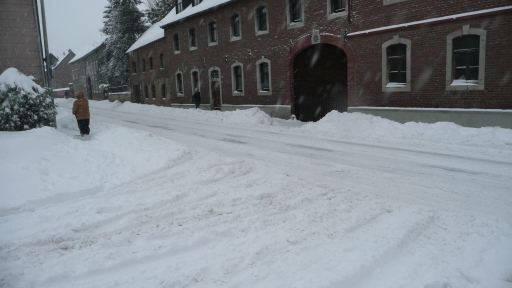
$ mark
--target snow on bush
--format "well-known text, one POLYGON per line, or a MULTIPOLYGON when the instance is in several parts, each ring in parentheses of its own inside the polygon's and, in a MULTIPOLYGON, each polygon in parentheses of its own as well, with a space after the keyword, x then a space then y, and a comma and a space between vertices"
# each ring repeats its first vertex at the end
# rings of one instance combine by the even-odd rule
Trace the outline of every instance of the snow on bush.
POLYGON ((22 73, 15 68, 9 68, 0 75, 0 131, 21 131, 46 126, 54 126, 56 111, 52 98, 50 89, 44 89, 35 83, 33 80, 22 73))

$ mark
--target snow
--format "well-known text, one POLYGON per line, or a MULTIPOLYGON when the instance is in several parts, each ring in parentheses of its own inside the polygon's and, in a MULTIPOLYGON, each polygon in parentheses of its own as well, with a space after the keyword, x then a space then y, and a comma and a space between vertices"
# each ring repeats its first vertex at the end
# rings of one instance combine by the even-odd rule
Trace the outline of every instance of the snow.
POLYGON ((427 19, 419 21, 410 22, 401 24, 387 26, 360 31, 349 33, 347 36, 349 37, 359 35, 394 29, 414 26, 428 24, 450 20, 484 14, 499 12, 504 12, 512 10, 512 6, 505 6, 502 7, 487 9, 471 12, 462 13, 458 14, 441 17, 427 19))
POLYGON ((35 96, 39 94, 44 92, 44 89, 33 81, 34 77, 28 77, 15 68, 12 67, 5 70, 0 76, 0 90, 4 90, 7 85, 11 87, 18 87, 22 89, 26 93, 35 96))
POLYGON ((90 101, 92 141, 72 140, 78 131, 74 117, 70 113, 73 99, 55 99, 58 106, 58 129, 43 128, 20 132, 0 132, 0 287, 368 287, 419 287, 423 288, 458 287, 511 287, 512 280, 512 130, 493 127, 467 128, 444 122, 433 124, 411 123, 401 124, 366 114, 332 112, 318 122, 309 123, 271 118, 257 108, 228 112, 182 109, 106 101, 90 101))
POLYGON ((104 43, 105 43, 106 39, 105 39, 98 43, 94 43, 90 45, 86 46, 85 46, 77 53, 75 55, 72 60, 69 61, 69 63, 73 63, 83 58, 88 55, 94 51, 104 43))

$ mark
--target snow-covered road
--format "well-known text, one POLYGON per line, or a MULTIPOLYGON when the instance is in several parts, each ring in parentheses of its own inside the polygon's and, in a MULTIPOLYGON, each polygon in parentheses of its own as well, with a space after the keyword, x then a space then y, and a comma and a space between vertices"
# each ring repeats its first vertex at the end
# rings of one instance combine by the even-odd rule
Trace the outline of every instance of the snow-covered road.
POLYGON ((59 131, 46 128, 20 134, 0 132, 1 180, 8 195, 20 193, 17 197, 6 197, 0 215, 0 287, 320 287, 324 288, 363 287, 419 287, 423 288, 472 287, 512 287, 512 131, 498 128, 469 129, 450 124, 400 124, 375 117, 334 113, 323 121, 307 124, 268 118, 259 110, 231 112, 196 111, 130 104, 91 101, 93 141, 85 142, 70 140, 77 128, 69 112, 72 100, 59 100, 59 131), (38 141, 31 152, 22 151, 22 145, 38 141))

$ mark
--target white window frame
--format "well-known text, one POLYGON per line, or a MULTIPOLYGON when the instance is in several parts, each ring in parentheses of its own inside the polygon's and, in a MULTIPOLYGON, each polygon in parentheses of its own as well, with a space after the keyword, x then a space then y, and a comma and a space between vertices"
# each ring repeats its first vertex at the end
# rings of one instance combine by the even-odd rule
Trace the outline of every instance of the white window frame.
POLYGON ((261 35, 268 34, 270 29, 269 15, 269 11, 268 4, 263 2, 261 2, 255 7, 253 12, 254 16, 255 24, 255 35, 257 36, 261 35), (259 20, 258 9, 262 7, 266 7, 267 11, 266 21, 267 23, 267 30, 259 30, 259 20))
POLYGON ((343 0, 345 3, 345 10, 343 11, 337 12, 333 12, 332 9, 331 0, 326 0, 327 8, 327 19, 329 20, 345 16, 349 15, 348 14, 348 0, 343 0))
POLYGON ((401 38, 396 34, 393 39, 389 40, 382 44, 382 71, 381 75, 382 79, 382 92, 411 92, 411 53, 412 43, 409 39, 401 38), (402 44, 406 45, 406 84, 401 87, 397 87, 397 85, 389 85, 388 63, 387 50, 388 47, 397 44, 402 44))
POLYGON ((175 79, 174 77, 176 84, 176 89, 177 97, 184 97, 184 83, 183 74, 181 70, 178 70, 175 74, 175 79), (181 76, 181 86, 183 90, 181 94, 179 90, 178 76, 177 78, 178 74, 182 75, 181 76))
POLYGON ((450 91, 459 90, 484 90, 485 84, 485 64, 486 42, 486 35, 487 31, 483 29, 476 28, 472 28, 468 25, 464 25, 462 28, 451 33, 447 35, 446 74, 446 90, 450 91), (454 81, 452 72, 453 68, 453 39, 464 35, 476 35, 480 36, 479 57, 479 68, 478 83, 467 83, 467 85, 460 85, 462 84, 453 85, 454 81))
MULTIPOLYGON (((230 40, 231 42, 241 40, 242 38, 242 18, 240 13, 236 12, 232 14, 231 15, 229 18, 230 36, 230 40), (239 22, 238 27, 239 25, 239 31, 240 35, 238 36, 234 36, 234 32, 233 27, 231 20, 233 16, 238 16, 239 22)), ((217 38, 218 40, 218 37, 217 38)))
POLYGON ((272 95, 272 86, 271 67, 271 62, 270 60, 263 57, 261 59, 256 62, 256 75, 258 94, 256 95, 264 96, 268 96, 272 95), (263 91, 261 85, 260 68, 260 64, 262 63, 267 63, 269 71, 268 70, 269 76, 269 91, 263 91))
POLYGON ((213 20, 212 20, 207 24, 208 42, 208 46, 213 46, 218 45, 219 38, 218 31, 218 26, 217 21, 213 20), (216 41, 214 42, 212 41, 211 36, 210 25, 211 23, 215 23, 216 28, 215 31, 216 41))
POLYGON ((201 90, 201 82, 200 73, 199 69, 198 69, 194 67, 191 71, 190 73, 191 81, 191 88, 194 93, 196 87, 194 87, 194 82, 193 73, 196 72, 198 73, 198 88, 200 92, 201 90))
POLYGON ((245 83, 244 74, 244 68, 243 64, 237 61, 231 65, 231 72, 232 78, 231 76, 232 84, 232 95, 235 96, 244 96, 245 88, 244 81, 245 83), (234 68, 239 66, 241 69, 242 87, 242 91, 237 91, 236 88, 236 76, 234 72, 234 68))
POLYGON ((287 12, 286 10, 287 20, 287 28, 289 29, 293 29, 303 27, 305 24, 305 5, 304 0, 296 0, 301 2, 301 7, 302 21, 298 22, 294 22, 291 20, 292 16, 291 14, 290 16, 290 1, 295 1, 293 0, 287 0, 286 2, 286 6, 287 12))
POLYGON ((196 27, 191 27, 188 29, 189 45, 189 51, 193 51, 198 49, 197 33, 197 29, 194 28, 196 27), (194 31, 195 43, 196 46, 192 46, 192 40, 190 32, 193 28, 194 31))

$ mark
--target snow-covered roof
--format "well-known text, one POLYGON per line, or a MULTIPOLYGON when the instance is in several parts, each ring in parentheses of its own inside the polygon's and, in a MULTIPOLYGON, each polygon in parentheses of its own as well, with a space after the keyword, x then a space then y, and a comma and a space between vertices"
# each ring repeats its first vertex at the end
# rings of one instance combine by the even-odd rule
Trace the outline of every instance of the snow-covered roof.
POLYGON ((79 53, 75 54, 75 57, 68 63, 73 63, 87 56, 93 52, 99 47, 106 41, 106 39, 104 40, 98 44, 93 44, 82 49, 79 53))
MULTIPOLYGON (((66 57, 70 56, 68 55, 74 52, 70 49, 68 51, 59 61, 53 68, 54 69, 58 67, 63 61, 63 60, 67 58, 66 57)), ((68 61, 71 62, 71 61, 74 57, 68 61)))
POLYGON ((360 35, 370 34, 383 31, 402 28, 408 27, 412 27, 422 25, 439 22, 450 20, 452 20, 479 15, 492 13, 501 12, 509 10, 512 10, 512 6, 506 6, 502 7, 495 8, 482 10, 471 12, 463 13, 441 17, 428 19, 400 24, 381 27, 362 31, 353 32, 346 35, 349 37, 360 35))
POLYGON ((189 17, 214 8, 221 5, 231 2, 238 1, 236 0, 204 0, 196 6, 190 5, 180 13, 176 14, 176 8, 174 8, 160 21, 154 24, 125 52, 127 53, 131 52, 141 47, 158 40, 164 38, 164 31, 162 27, 179 21, 189 17))
MULTIPOLYGON (((143 33, 138 39, 126 52, 127 53, 131 52, 141 47, 158 40, 164 38, 164 31, 161 27, 161 24, 162 20, 154 24, 143 33)), ((174 11, 174 7, 173 9, 169 14, 173 13, 174 11)))

